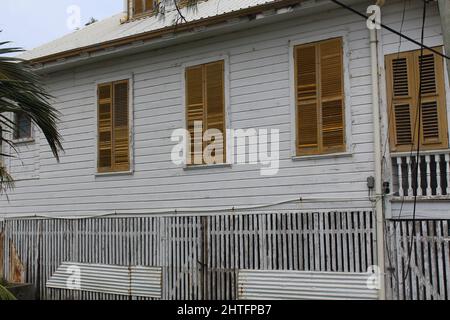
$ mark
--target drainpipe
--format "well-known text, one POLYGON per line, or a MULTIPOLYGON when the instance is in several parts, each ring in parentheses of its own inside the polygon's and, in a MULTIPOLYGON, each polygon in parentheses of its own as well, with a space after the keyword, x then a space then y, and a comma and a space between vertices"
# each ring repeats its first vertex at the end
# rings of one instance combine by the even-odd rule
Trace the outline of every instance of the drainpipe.
POLYGON ((374 155, 375 177, 376 210, 376 230, 378 266, 380 274, 379 281, 379 300, 386 300, 385 291, 385 262, 384 255, 385 251, 384 232, 384 220, 382 190, 382 176, 381 139, 380 116, 379 90, 378 63, 378 47, 377 30, 374 28, 370 30, 371 71, 372 79, 372 105, 373 113, 374 135, 374 155))

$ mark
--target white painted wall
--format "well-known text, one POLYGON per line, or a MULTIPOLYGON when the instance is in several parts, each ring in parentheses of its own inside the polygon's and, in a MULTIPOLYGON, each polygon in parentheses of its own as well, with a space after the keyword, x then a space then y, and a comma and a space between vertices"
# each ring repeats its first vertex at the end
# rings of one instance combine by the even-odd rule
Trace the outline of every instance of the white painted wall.
MULTIPOLYGON (((318 199, 302 203, 286 203, 257 211, 287 210, 372 209, 372 203, 368 200, 367 177, 373 175, 373 156, 369 44, 366 22, 359 17, 341 9, 337 9, 297 19, 188 44, 107 61, 49 75, 48 87, 57 100, 56 106, 62 114, 60 130, 64 140, 65 153, 57 164, 46 144, 41 143, 39 150, 39 180, 16 181, 16 190, 9 194, 9 203, 3 196, 0 202, 0 214, 32 214, 69 215, 83 213, 153 213, 185 209, 194 212, 207 209, 215 210, 242 206, 269 205, 302 197, 318 199), (234 128, 276 128, 280 130, 280 172, 272 177, 260 176, 260 165, 205 168, 194 170, 184 170, 170 162, 170 154, 174 144, 170 139, 173 130, 184 127, 183 119, 184 105, 182 90, 183 65, 199 60, 226 54, 229 64, 229 127, 234 128), (348 126, 350 132, 348 154, 313 158, 294 161, 292 157, 290 55, 291 43, 300 43, 323 39, 325 35, 333 36, 338 33, 344 35, 346 54, 348 126), (96 81, 122 76, 125 72, 133 74, 134 120, 134 173, 128 175, 96 176, 96 99, 94 91, 96 81), (334 201, 338 197, 355 200, 334 201)), ((398 3, 383 10, 393 12, 386 15, 384 22, 398 29, 398 3)), ((396 39, 386 33, 383 37, 383 48, 387 52, 395 46, 396 39)), ((429 42, 438 43, 440 37, 433 23, 427 30, 429 42)), ((417 9, 411 9, 411 14, 418 16, 417 9)), ((357 7, 361 11, 365 11, 365 5, 357 7)), ((411 18, 409 25, 417 23, 411 18)))

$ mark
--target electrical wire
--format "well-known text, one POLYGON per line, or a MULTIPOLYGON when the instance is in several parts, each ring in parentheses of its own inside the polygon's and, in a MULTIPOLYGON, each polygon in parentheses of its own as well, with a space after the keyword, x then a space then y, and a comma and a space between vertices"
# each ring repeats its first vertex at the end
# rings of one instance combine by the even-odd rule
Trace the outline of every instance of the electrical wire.
MULTIPOLYGON (((389 111, 390 114, 387 118, 387 133, 385 141, 383 154, 382 158, 383 162, 382 169, 384 172, 387 168, 387 162, 386 158, 387 148, 391 130, 392 122, 391 124, 391 119, 393 119, 394 111, 394 97, 395 96, 391 95, 391 107, 389 111)), ((386 255, 388 260, 389 268, 394 270, 393 266, 392 259, 388 245, 387 233, 385 232, 384 238, 385 236, 386 255)), ((401 22, 400 28, 399 32, 402 34, 406 15, 406 8, 407 0, 403 0, 403 6, 401 22)), ((399 44, 397 50, 397 59, 400 59, 400 54, 402 43, 403 38, 399 35, 399 44)), ((400 196, 402 196, 402 200, 400 208, 399 217, 403 214, 402 213, 405 201, 405 196, 404 194, 400 196)), ((398 280, 396 274, 392 271, 392 275, 397 282, 398 280)), ((397 228, 397 221, 394 221, 394 232, 397 228)), ((385 228, 383 229, 387 230, 387 224, 384 220, 385 228)), ((383 172, 381 176, 384 176, 383 172)), ((403 183, 400 180, 399 183, 403 183)), ((416 127, 416 123, 414 127, 416 127)))
MULTIPOLYGON (((30 218, 37 219, 75 220, 78 220, 105 217, 111 217, 135 215, 144 215, 151 214, 154 216, 163 215, 203 214, 225 212, 239 213, 240 212, 247 212, 253 210, 272 208, 282 204, 297 203, 301 204, 308 203, 338 202, 367 201, 366 197, 355 198, 338 198, 340 197, 332 198, 313 198, 315 197, 307 198, 298 196, 297 198, 268 204, 238 207, 240 206, 206 209, 184 209, 162 210, 151 210, 143 212, 125 213, 118 213, 118 211, 95 214, 72 216, 60 216, 41 214, 8 214, 0 215, 0 221, 3 219, 26 219, 30 218)), ((297 211, 299 209, 292 209, 297 211)))
MULTIPOLYGON (((405 39, 413 43, 422 48, 424 48, 446 59, 450 59, 450 57, 430 47, 424 45, 424 44, 417 41, 413 39, 382 23, 379 23, 380 27, 381 27, 395 34, 400 36, 405 39)), ((365 14, 360 12, 353 8, 337 0, 329 0, 332 2, 362 17, 367 20, 371 19, 370 18, 370 17, 365 14)))
MULTIPOLYGON (((423 64, 424 48, 422 45, 419 60, 419 97, 417 106, 418 120, 417 144, 416 161, 415 165, 416 189, 414 196, 413 212, 412 221, 413 222, 411 235, 410 236, 410 245, 408 249, 408 265, 406 273, 404 279, 405 281, 410 272, 411 268, 411 261, 413 245, 414 238, 416 235, 416 215, 418 192, 419 188, 418 187, 421 180, 418 176, 418 171, 420 163, 420 151, 421 135, 422 101, 422 87, 423 81, 422 77, 423 73, 423 64)), ((425 42, 424 41, 424 37, 426 16, 426 12, 427 0, 423 0, 422 30, 421 31, 421 43, 425 42)), ((406 230, 406 234, 408 234, 408 230, 406 230)))

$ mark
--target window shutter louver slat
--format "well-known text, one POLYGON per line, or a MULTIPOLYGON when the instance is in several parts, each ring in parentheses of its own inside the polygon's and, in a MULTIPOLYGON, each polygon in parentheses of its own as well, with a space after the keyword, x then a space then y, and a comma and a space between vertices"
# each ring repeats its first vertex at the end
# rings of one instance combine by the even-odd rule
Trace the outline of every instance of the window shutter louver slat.
POLYGON ((321 110, 322 134, 323 146, 325 152, 328 148, 334 151, 343 151, 345 146, 344 127, 344 114, 343 109, 344 105, 343 88, 343 72, 342 43, 340 39, 335 39, 320 44, 320 56, 321 78, 320 89, 321 87, 321 99, 322 103, 321 110))
POLYGON ((207 120, 207 129, 219 129, 223 136, 222 140, 215 143, 220 144, 223 146, 222 150, 215 150, 220 152, 215 155, 217 163, 223 163, 225 159, 225 133, 224 100, 224 61, 213 63, 205 65, 206 71, 206 96, 207 110, 206 114, 207 120))
POLYGON ((98 171, 103 172, 109 170, 112 164, 112 108, 111 89, 111 85, 103 85, 98 87, 99 104, 98 107, 98 153, 98 171))
POLYGON ((318 132, 318 105, 317 82, 316 46, 297 47, 295 56, 296 64, 296 84, 297 106, 297 150, 298 154, 316 153, 319 149, 318 132))
MULTIPOLYGON (((204 122, 204 98, 203 81, 204 83, 203 74, 203 69, 201 65, 196 67, 191 67, 186 70, 186 83, 187 117, 187 125, 191 140, 191 164, 194 164, 194 159, 196 155, 195 151, 196 151, 195 144, 201 144, 203 150, 203 144, 200 136, 196 141, 194 134, 194 128, 195 122, 199 121, 204 122)), ((197 154, 197 158, 203 155, 197 154)))
POLYGON ((114 93, 114 137, 114 171, 129 171, 129 130, 128 123, 129 125, 128 102, 128 81, 115 83, 113 91, 114 93))

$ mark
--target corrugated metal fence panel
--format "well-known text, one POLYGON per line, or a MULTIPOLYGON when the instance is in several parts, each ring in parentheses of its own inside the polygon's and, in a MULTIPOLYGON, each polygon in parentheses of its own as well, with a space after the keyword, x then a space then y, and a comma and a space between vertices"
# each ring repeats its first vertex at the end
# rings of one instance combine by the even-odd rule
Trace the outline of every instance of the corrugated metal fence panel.
POLYGON ((161 286, 162 268, 140 267, 134 266, 130 267, 126 266, 83 264, 78 263, 64 262, 57 270, 47 282, 46 286, 49 288, 60 289, 68 289, 68 284, 73 284, 70 277, 78 276, 75 272, 79 272, 80 281, 78 290, 82 291, 140 297, 155 298, 161 298, 161 286))
POLYGON ((370 274, 364 273, 313 272, 291 271, 241 270, 239 272, 239 299, 246 300, 301 300, 305 299, 312 300, 374 300, 378 299, 378 290, 369 288, 367 284, 370 274))
POLYGON ((369 266, 376 264, 374 213, 368 212, 306 212, 251 214, 236 214, 201 216, 182 216, 107 218, 79 220, 8 220, 4 222, 4 262, 5 274, 9 277, 9 242, 14 243, 17 252, 25 268, 25 280, 37 285, 41 299, 58 300, 86 299, 93 300, 127 299, 124 295, 46 288, 46 282, 64 261, 74 261, 78 263, 109 265, 162 267, 163 300, 195 300, 199 299, 212 300, 220 299, 227 300, 237 298, 238 269, 286 270, 348 272, 366 272, 369 266))

